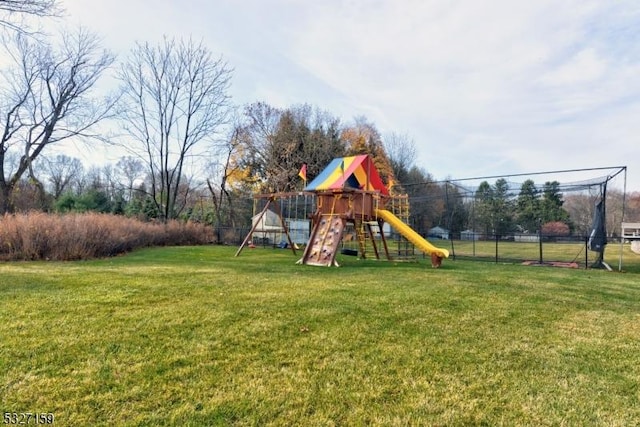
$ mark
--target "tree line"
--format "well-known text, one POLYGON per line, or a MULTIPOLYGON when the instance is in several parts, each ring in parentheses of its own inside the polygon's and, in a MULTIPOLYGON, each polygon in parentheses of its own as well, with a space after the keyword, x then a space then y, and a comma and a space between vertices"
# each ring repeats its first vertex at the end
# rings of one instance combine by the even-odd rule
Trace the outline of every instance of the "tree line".
POLYGON ((546 181, 542 188, 538 188, 533 180, 529 179, 522 184, 515 198, 506 179, 500 178, 491 186, 486 180, 481 183, 476 191, 474 200, 475 218, 477 229, 488 235, 492 234, 503 235, 516 232, 523 233, 536 233, 542 231, 546 225, 546 234, 569 235, 575 228, 568 211, 563 207, 564 203, 559 181, 546 181))

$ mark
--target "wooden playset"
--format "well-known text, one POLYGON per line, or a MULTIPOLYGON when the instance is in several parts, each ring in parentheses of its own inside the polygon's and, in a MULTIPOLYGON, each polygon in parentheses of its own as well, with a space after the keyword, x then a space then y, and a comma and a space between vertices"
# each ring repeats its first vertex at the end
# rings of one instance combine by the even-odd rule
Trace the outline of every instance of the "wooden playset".
MULTIPOLYGON (((310 217, 313 225, 302 257, 297 263, 320 266, 338 266, 336 256, 342 246, 347 225, 352 225, 355 236, 349 234, 348 239, 358 241, 358 251, 352 250, 348 254, 359 254, 361 258, 366 258, 367 247, 371 247, 376 258, 380 259, 377 236, 387 259, 391 259, 384 231, 385 221, 418 249, 431 256, 432 266, 439 267, 442 260, 450 255, 447 250, 433 246, 387 208, 394 200, 383 183, 371 158, 367 154, 334 159, 316 178, 305 187, 304 192, 314 194, 316 199, 316 210, 310 217)), ((285 221, 281 218, 282 228, 295 254, 295 246, 290 239, 285 221)), ((236 254, 236 257, 245 245, 250 242, 255 226, 249 233, 236 254)), ((266 210, 280 195, 268 195, 269 200, 262 212, 266 210)))

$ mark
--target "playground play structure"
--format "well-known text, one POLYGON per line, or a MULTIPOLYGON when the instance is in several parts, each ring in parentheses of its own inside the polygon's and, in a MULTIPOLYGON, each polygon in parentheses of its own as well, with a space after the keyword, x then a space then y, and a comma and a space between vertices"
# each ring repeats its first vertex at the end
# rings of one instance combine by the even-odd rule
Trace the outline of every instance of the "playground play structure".
POLYGON ((448 180, 438 183, 440 191, 433 196, 412 198, 410 208, 422 211, 428 203, 441 203, 449 210, 440 219, 444 228, 435 227, 426 231, 431 238, 446 239, 448 250, 434 246, 409 226, 409 196, 389 193, 371 159, 365 155, 334 159, 313 181, 297 192, 254 195, 254 213, 251 230, 238 250, 236 256, 247 246, 269 246, 290 247, 294 254, 303 245, 303 254, 298 263, 310 265, 337 266, 336 257, 339 253, 367 258, 373 253, 378 260, 382 254, 390 260, 414 260, 420 252, 430 255, 433 266, 439 266, 444 258, 515 262, 531 265, 555 265, 614 270, 605 261, 605 248, 613 248, 612 243, 619 241, 618 271, 622 271, 624 245, 631 243, 632 252, 640 252, 640 223, 625 222, 626 166, 526 173, 448 180), (515 203, 525 178, 532 181, 543 179, 545 185, 537 184, 534 189, 537 200, 544 200, 548 186, 559 193, 563 204, 566 200, 571 217, 578 220, 575 233, 563 235, 543 234, 541 220, 537 229, 510 230, 501 233, 475 217, 475 205, 482 202, 482 195, 478 196, 477 188, 468 183, 499 179, 507 184, 509 200, 515 203), (464 224, 452 222, 459 211, 468 216, 464 224), (449 235, 453 223, 459 227, 449 235), (504 178, 515 178, 522 181, 508 181, 504 178), (592 215, 591 226, 587 218, 592 215), (613 208, 610 215, 607 205, 613 208))
MULTIPOLYGON (((303 254, 298 263, 317 266, 338 266, 336 256, 345 241, 357 241, 358 249, 342 249, 346 255, 358 255, 362 258, 367 258, 367 249, 371 248, 378 260, 382 248, 387 259, 392 259, 384 231, 386 223, 422 252, 430 256, 433 267, 440 267, 443 258, 450 256, 448 250, 434 246, 411 228, 401 217, 408 218, 407 202, 402 204, 403 196, 392 197, 382 181, 372 160, 367 154, 333 159, 324 170, 304 188, 303 193, 315 196, 316 210, 309 215, 312 226, 303 254)), ((291 196, 291 193, 263 195, 267 202, 238 250, 236 256, 252 241, 253 233, 260 232, 259 224, 272 206, 280 220, 279 227, 286 238, 285 246, 290 246, 295 255, 297 244, 292 240, 277 200, 291 196)))

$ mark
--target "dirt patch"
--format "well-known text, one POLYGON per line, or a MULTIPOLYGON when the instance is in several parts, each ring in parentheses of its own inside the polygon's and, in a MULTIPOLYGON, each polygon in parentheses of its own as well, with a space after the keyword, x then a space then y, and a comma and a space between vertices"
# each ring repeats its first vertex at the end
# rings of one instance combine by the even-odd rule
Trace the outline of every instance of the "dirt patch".
POLYGON ((574 262, 549 261, 546 261, 542 263, 538 261, 525 261, 521 264, 531 266, 561 267, 564 268, 579 268, 578 263, 574 262))

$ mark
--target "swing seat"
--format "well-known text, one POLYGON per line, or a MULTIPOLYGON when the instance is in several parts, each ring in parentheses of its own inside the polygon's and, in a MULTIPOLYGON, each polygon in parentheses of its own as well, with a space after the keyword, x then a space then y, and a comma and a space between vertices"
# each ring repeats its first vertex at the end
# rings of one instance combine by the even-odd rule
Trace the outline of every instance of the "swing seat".
POLYGON ((358 255, 358 251, 354 249, 343 248, 341 251, 341 254, 351 256, 356 256, 358 255))

